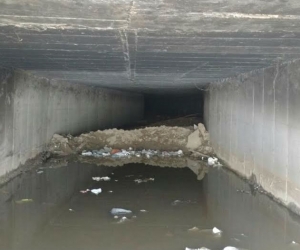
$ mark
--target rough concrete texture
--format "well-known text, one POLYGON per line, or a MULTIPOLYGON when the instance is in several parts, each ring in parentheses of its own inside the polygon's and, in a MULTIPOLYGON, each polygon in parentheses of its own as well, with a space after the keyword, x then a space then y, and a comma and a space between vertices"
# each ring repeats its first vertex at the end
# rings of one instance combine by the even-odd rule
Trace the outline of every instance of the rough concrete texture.
POLYGON ((0 70, 0 176, 16 168, 28 159, 33 157, 42 151, 55 133, 68 134, 79 134, 83 132, 97 129, 120 126, 143 118, 143 96, 124 92, 106 90, 102 89, 65 83, 61 83, 35 77, 22 71, 0 70))
POLYGON ((84 150, 89 150, 100 149, 106 146, 118 149, 127 149, 130 147, 137 150, 146 149, 173 151, 181 149, 185 152, 193 151, 197 151, 204 154, 212 154, 212 149, 209 144, 209 141, 204 140, 201 133, 198 130, 194 131, 189 128, 177 127, 170 127, 163 126, 159 127, 150 127, 128 131, 112 129, 101 131, 100 130, 81 135, 77 137, 54 135, 49 146, 49 151, 61 155, 77 154, 80 153, 84 150), (195 147, 195 140, 197 145, 195 147))
POLYGON ((269 66, 277 61, 300 57, 299 37, 300 15, 300 2, 296 0, 187 0, 159 0, 155 1, 137 0, 42 0, 6 0, 0 2, 0 65, 6 67, 11 66, 31 71, 38 75, 52 79, 63 80, 74 83, 80 83, 152 93, 166 93, 182 91, 194 92, 202 88, 208 83, 224 77, 231 77, 241 73, 269 66))
POLYGON ((300 171, 299 167, 300 157, 300 117, 299 113, 300 101, 300 61, 297 60, 245 74, 238 77, 215 83, 211 85, 210 90, 206 95, 205 106, 205 111, 211 142, 217 155, 228 163, 230 167, 246 177, 250 177, 258 182, 262 187, 296 212, 300 214, 300 171))

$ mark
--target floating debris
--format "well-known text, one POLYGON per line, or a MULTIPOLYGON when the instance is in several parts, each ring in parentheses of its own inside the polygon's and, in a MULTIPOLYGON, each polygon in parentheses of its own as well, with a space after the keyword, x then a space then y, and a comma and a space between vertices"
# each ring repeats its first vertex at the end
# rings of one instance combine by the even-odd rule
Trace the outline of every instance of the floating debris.
POLYGON ((74 210, 70 208, 69 210, 70 212, 74 212, 74 210))
POLYGON ((81 190, 80 193, 84 194, 90 191, 90 189, 85 189, 87 190, 81 190))
POLYGON ((130 221, 127 217, 122 217, 117 223, 119 224, 124 223, 130 221))
POLYGON ((100 188, 96 189, 89 190, 96 195, 100 194, 102 191, 102 189, 100 188))
POLYGON ((211 250, 205 247, 197 248, 190 248, 186 247, 185 250, 211 250))
POLYGON ((37 174, 41 174, 45 172, 43 171, 37 171, 37 174))
POLYGON ((288 245, 293 246, 299 246, 299 243, 295 242, 297 241, 293 241, 288 245))
POLYGON ((129 157, 133 156, 140 157, 143 155, 148 159, 154 156, 163 157, 180 156, 184 155, 182 150, 174 151, 169 151, 171 152, 164 151, 162 152, 158 150, 146 150, 144 149, 140 151, 135 151, 131 149, 133 148, 129 148, 129 150, 121 149, 113 149, 105 147, 103 149, 97 150, 88 151, 84 150, 81 154, 82 156, 95 157, 101 158, 102 157, 107 157, 109 156, 113 158, 120 158, 129 157))
POLYGON ((33 199, 22 199, 14 202, 17 204, 20 204, 33 202, 33 199))
POLYGON ((113 193, 113 191, 111 190, 109 191, 107 192, 109 193, 113 193))
POLYGON ((221 234, 222 232, 222 231, 215 227, 212 229, 213 234, 221 234))
POLYGON ((139 184, 142 183, 150 182, 148 181, 153 181, 156 179, 154 178, 147 178, 145 179, 136 179, 133 181, 139 184))
POLYGON ((144 213, 149 212, 147 210, 141 209, 140 212, 144 213))
POLYGON ((93 177, 91 178, 95 181, 109 181, 112 179, 110 177, 106 176, 104 177, 93 177))
POLYGON ((111 209, 111 214, 114 215, 121 215, 132 214, 132 211, 130 210, 125 209, 121 208, 115 208, 111 209))
POLYGON ((196 232, 200 231, 198 227, 194 227, 187 230, 190 232, 196 232))
POLYGON ((223 249, 224 250, 240 250, 238 248, 230 246, 228 246, 223 249))
POLYGON ((195 204, 196 202, 195 201, 187 200, 186 201, 182 200, 176 200, 171 203, 172 206, 176 206, 182 204, 195 204))

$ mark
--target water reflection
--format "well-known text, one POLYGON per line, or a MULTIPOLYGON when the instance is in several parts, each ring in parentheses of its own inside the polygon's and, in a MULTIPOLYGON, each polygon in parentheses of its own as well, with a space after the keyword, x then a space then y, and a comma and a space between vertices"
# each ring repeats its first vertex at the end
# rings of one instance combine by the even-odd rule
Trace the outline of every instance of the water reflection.
POLYGON ((218 250, 230 245, 247 249, 300 249, 297 244, 292 244, 292 241, 300 242, 300 226, 298 217, 292 215, 285 209, 261 194, 251 195, 249 185, 230 172, 223 169, 209 169, 201 162, 183 158, 177 158, 172 162, 166 160, 147 162, 152 165, 137 163, 126 164, 122 167, 116 167, 116 163, 109 162, 107 167, 86 163, 72 163, 47 166, 40 172, 36 170, 23 174, 0 188, 0 249, 11 250, 61 250, 128 249, 178 249, 207 247, 218 250), (130 218, 129 222, 117 224, 110 212, 113 207, 125 208, 133 211, 136 218, 130 218), (81 194, 80 190, 102 187, 102 193, 97 196, 91 193, 81 194), (113 180, 106 182, 92 181, 92 176, 110 176, 113 180), (155 181, 137 184, 135 178, 154 178, 155 181), (220 235, 215 235, 210 231, 215 226, 224 232, 220 235), (188 230, 196 226, 200 230, 188 230), (246 192, 237 192, 242 189, 246 192))

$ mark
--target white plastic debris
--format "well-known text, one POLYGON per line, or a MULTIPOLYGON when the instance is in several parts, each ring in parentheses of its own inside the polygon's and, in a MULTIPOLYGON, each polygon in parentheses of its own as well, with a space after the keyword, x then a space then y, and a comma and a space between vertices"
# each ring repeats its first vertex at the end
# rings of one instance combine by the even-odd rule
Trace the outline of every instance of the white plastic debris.
POLYGON ((186 247, 185 250, 211 250, 205 247, 197 248, 190 248, 186 247))
POLYGON ((132 214, 132 211, 130 210, 125 209, 121 208, 112 208, 111 210, 111 214, 114 215, 121 215, 132 214))
POLYGON ((100 194, 102 191, 102 189, 100 188, 96 189, 89 190, 96 195, 100 194))
POLYGON ((199 230, 199 228, 198 227, 194 227, 187 230, 190 232, 198 232, 199 230))
POLYGON ((121 224, 119 223, 124 223, 130 220, 126 217, 123 217, 116 223, 121 224))
POLYGON ((212 229, 213 234, 221 234, 222 232, 222 231, 215 227, 212 229))
POLYGON ((297 241, 292 241, 290 244, 290 245, 295 246, 299 246, 299 243, 295 242, 297 241))
POLYGON ((75 211, 73 209, 69 209, 70 213, 71 212, 75 211))
POLYGON ((128 147, 130 148, 128 150, 122 149, 121 150, 117 149, 115 153, 112 153, 113 149, 112 148, 104 147, 104 148, 99 150, 85 151, 87 150, 82 151, 81 155, 86 156, 91 156, 99 158, 105 157, 120 158, 125 158, 125 157, 129 158, 133 156, 139 157, 144 156, 149 159, 153 156, 166 157, 175 156, 179 156, 179 157, 183 155, 183 151, 182 150, 166 152, 166 151, 161 152, 158 150, 153 150, 149 149, 149 150, 144 149, 140 151, 134 151, 132 147, 128 147))
POLYGON ((154 178, 148 178, 144 179, 135 179, 134 182, 138 183, 136 184, 144 183, 148 182, 153 181, 156 179, 154 178))
POLYGON ((193 204, 198 203, 196 201, 186 200, 176 200, 171 203, 172 206, 176 206, 182 204, 193 204))
POLYGON ((112 179, 110 177, 106 176, 104 177, 92 177, 93 180, 98 181, 109 181, 112 179))
POLYGON ((111 190, 107 192, 112 193, 114 192, 111 190))
POLYGON ((115 214, 114 219, 118 219, 120 217, 116 215, 115 214))
POLYGON ((208 164, 209 166, 213 166, 222 165, 218 162, 218 158, 214 157, 209 157, 208 160, 208 164))
POLYGON ((91 190, 87 189, 86 190, 82 190, 79 192, 84 194, 90 191, 91 190))
POLYGON ((228 246, 223 249, 224 250, 240 250, 238 248, 230 246, 228 246))
POLYGON ((38 171, 37 174, 41 174, 45 172, 43 171, 38 171))
POLYGON ((197 130, 198 128, 198 126, 194 124, 193 127, 194 125, 194 130, 197 130))
POLYGON ((89 151, 83 151, 82 154, 84 156, 93 156, 93 153, 89 151))
POLYGON ((147 210, 141 209, 140 212, 145 213, 147 212, 147 210))

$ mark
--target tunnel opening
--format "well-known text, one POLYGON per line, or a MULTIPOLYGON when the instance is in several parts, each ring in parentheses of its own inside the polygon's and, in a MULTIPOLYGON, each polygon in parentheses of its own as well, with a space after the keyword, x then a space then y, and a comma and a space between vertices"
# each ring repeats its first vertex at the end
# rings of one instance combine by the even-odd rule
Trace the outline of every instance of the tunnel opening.
POLYGON ((190 126, 193 124, 204 123, 204 94, 202 91, 198 91, 198 93, 192 94, 181 93, 173 94, 158 94, 156 95, 152 94, 145 95, 145 104, 144 119, 148 122, 156 124, 166 125, 173 126, 190 126))
POLYGON ((200 0, 171 0, 157 1, 135 0, 73 0, 21 0, 0 1, 0 250, 109 249, 137 249, 141 250, 172 249, 184 250, 300 249, 300 212, 299 152, 300 148, 300 29, 299 0, 276 1, 200 0))

